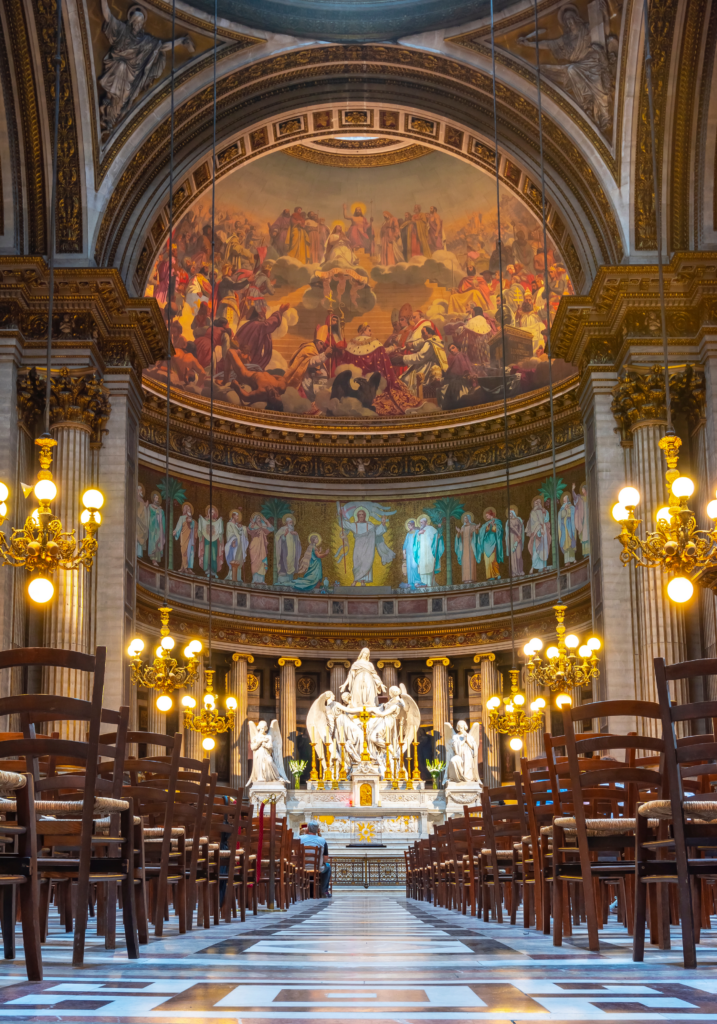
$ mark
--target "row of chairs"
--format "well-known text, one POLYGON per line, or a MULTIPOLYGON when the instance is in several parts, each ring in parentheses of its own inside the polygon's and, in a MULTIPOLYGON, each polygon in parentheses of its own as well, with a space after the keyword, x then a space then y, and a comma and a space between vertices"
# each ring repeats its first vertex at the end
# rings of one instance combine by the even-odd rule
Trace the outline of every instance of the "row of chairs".
POLYGON ((0 921, 5 959, 15 957, 15 925, 19 911, 28 979, 42 980, 41 946, 47 940, 50 905, 55 904, 66 932, 73 932, 73 966, 83 964, 89 915, 96 916, 97 931, 108 949, 115 949, 118 894, 128 958, 137 959, 153 925, 155 937, 161 937, 172 905, 181 935, 197 927, 246 918, 247 908, 256 915, 260 904, 282 909, 319 891, 320 856, 317 847, 302 846, 273 804, 255 809, 240 789, 220 784, 208 761, 182 756, 182 737, 129 730, 129 708, 116 711, 102 707, 106 648, 98 647, 94 656, 48 648, 31 648, 0 652, 0 670, 32 665, 91 675, 89 701, 57 695, 19 695, 0 698, 0 717, 10 716, 22 731, 0 734, 0 921))
POLYGON ((480 805, 465 808, 463 816, 449 820, 406 852, 407 897, 502 923, 504 912, 514 925, 522 903, 522 926, 538 928, 558 946, 577 924, 586 923, 589 950, 599 951, 601 932, 616 901, 617 919, 633 940, 633 961, 643 961, 647 927, 650 945, 670 949, 670 925, 681 925, 684 967, 694 968, 702 929, 709 929, 716 905, 717 858, 717 700, 675 704, 670 698, 669 681, 717 677, 717 658, 667 666, 662 658, 654 661, 658 702, 627 700, 601 701, 563 709, 564 736, 545 735, 545 756, 522 760, 511 784, 482 791, 480 805), (576 731, 585 722, 600 723, 600 732, 576 731))

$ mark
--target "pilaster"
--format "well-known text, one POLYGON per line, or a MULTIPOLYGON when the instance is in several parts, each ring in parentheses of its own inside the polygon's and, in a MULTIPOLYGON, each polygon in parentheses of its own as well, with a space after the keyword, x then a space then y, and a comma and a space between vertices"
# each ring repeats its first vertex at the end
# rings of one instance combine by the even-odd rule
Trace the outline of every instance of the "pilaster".
POLYGON ((248 720, 248 665, 254 662, 254 656, 245 652, 233 652, 229 680, 229 692, 237 699, 237 707, 235 713, 235 724, 231 732, 230 759, 230 783, 232 787, 247 786, 249 774, 248 769, 249 731, 248 720))
POLYGON ((494 696, 502 696, 502 677, 494 661, 488 658, 481 661, 481 679, 482 719, 484 739, 483 755, 484 759, 484 785, 489 788, 494 788, 500 785, 501 781, 499 733, 489 725, 489 711, 486 703, 494 696))
POLYGON ((287 778, 290 777, 288 762, 295 757, 296 727, 296 668, 301 667, 301 659, 284 655, 277 660, 280 668, 279 711, 279 725, 281 733, 283 757, 287 778))
POLYGON ((450 709, 450 704, 448 682, 448 672, 449 658, 445 657, 428 658, 426 662, 427 667, 432 669, 433 723, 434 757, 444 762, 447 760, 446 749, 445 723, 449 721, 450 709))

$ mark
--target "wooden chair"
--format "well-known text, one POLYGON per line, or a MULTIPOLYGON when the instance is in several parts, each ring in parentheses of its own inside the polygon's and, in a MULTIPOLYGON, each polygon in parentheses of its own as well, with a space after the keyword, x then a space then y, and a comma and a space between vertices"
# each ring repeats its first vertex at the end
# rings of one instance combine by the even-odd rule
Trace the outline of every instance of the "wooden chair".
MULTIPOLYGON (((650 788, 661 796, 662 774, 652 768, 638 767, 605 755, 606 751, 644 751, 661 754, 664 749, 663 740, 657 737, 609 732, 587 738, 574 731, 574 722, 595 718, 630 717, 659 720, 661 712, 658 704, 644 701, 619 700, 598 702, 562 710, 573 800, 573 815, 554 818, 554 876, 556 881, 582 882, 589 947, 591 951, 599 950, 598 928, 603 926, 604 911, 598 914, 598 898, 607 883, 620 886, 635 875, 634 857, 636 818, 629 814, 632 791, 650 788), (565 860, 565 833, 573 831, 577 837, 578 862, 565 860), (598 745, 601 757, 590 762, 586 769, 580 762, 581 755, 594 751, 598 745)), ((561 926, 562 886, 557 883, 554 887, 554 925, 556 932, 561 926)))
POLYGON ((666 791, 658 801, 646 801, 639 809, 638 852, 634 948, 633 959, 642 960, 644 954, 645 892, 648 883, 659 882, 677 885, 683 948, 683 961, 686 968, 696 968, 696 944, 700 939, 702 880, 717 880, 717 794, 705 792, 703 781, 717 774, 717 741, 714 733, 677 739, 676 723, 696 723, 705 718, 711 723, 717 716, 717 700, 673 705, 669 691, 669 681, 709 676, 717 673, 717 659, 707 659, 667 665, 663 659, 655 658, 654 666, 663 731, 666 791), (653 843, 645 835, 644 823, 650 816, 668 823, 672 835, 653 843), (654 859, 656 853, 669 851, 674 860, 654 859))
POLYGON ((213 912, 215 926, 220 923, 220 904, 223 904, 223 919, 228 922, 231 918, 231 890, 234 883, 234 878, 241 819, 243 788, 216 785, 214 789, 213 803, 210 807, 207 825, 210 859, 208 877, 211 908, 213 912))
POLYGON ((506 902, 509 909, 511 924, 515 923, 520 883, 519 873, 516 869, 516 855, 515 844, 520 845, 527 829, 519 774, 515 773, 515 784, 490 789, 484 788, 481 795, 485 844, 481 851, 481 887, 483 891, 483 921, 489 921, 489 907, 499 924, 503 922, 501 889, 506 891, 506 902))
POLYGON ((468 882, 468 899, 471 909, 471 916, 481 915, 483 905, 482 900, 483 895, 480 883, 481 875, 481 852, 485 845, 486 840, 481 805, 464 806, 464 816, 466 824, 468 882))
POLYGON ((307 898, 320 898, 320 872, 321 850, 318 846, 306 844, 302 844, 303 854, 302 869, 305 880, 307 898))
POLYGON ((0 857, 0 895, 2 899, 0 911, 5 959, 14 960, 15 953, 16 892, 19 892, 24 952, 28 981, 43 981, 43 971, 41 954, 36 832, 35 828, 34 783, 32 773, 23 774, 2 769, 0 773, 0 790, 5 794, 14 793, 15 820, 0 821, 0 843, 3 847, 0 857))
POLYGON ((121 882, 123 914, 128 958, 139 958, 134 892, 133 863, 134 820, 132 802, 112 797, 116 782, 99 776, 100 756, 113 761, 116 774, 121 777, 129 709, 113 712, 102 709, 106 650, 98 646, 95 656, 47 648, 27 648, 0 652, 0 669, 32 665, 86 672, 92 676, 91 699, 87 701, 54 695, 18 695, 0 699, 0 715, 19 715, 23 733, 23 740, 0 743, 0 758, 24 755, 28 772, 33 775, 36 811, 55 814, 53 821, 39 818, 37 843, 79 851, 72 857, 37 856, 39 878, 76 879, 77 903, 73 948, 73 966, 83 964, 91 875, 94 882, 121 882), (113 840, 121 852, 117 857, 93 855, 95 818, 115 812, 119 814, 119 834, 113 840), (52 721, 81 721, 83 730, 90 728, 87 741, 57 739, 36 733, 35 725, 52 721), (117 726, 117 742, 113 744, 100 743, 102 721, 117 726), (52 768, 41 778, 39 759, 49 755, 52 768), (56 771, 56 761, 70 763, 72 772, 56 771))

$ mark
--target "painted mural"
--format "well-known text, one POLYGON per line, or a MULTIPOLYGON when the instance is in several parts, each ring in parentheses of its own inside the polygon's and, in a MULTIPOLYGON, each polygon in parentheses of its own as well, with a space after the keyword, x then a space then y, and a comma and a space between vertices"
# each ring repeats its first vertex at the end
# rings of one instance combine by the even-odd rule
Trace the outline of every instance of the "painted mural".
MULTIPOLYGON (((175 354, 170 361, 171 384, 185 391, 240 406, 306 416, 387 417, 435 413, 480 405, 547 385, 546 326, 562 297, 573 290, 562 256, 550 239, 545 253, 541 224, 525 203, 503 186, 500 203, 502 237, 498 237, 495 180, 487 173, 440 152, 396 166, 354 169, 319 166, 277 152, 224 177, 216 185, 214 243, 212 237, 210 200, 202 196, 178 222, 170 256, 168 243, 158 258, 147 285, 170 321, 175 354)), ((576 372, 569 364, 554 359, 551 378, 556 382, 576 372)), ((166 384, 166 360, 149 369, 148 376, 166 384)))
POLYGON ((571 565, 590 554, 590 530, 587 491, 582 464, 566 471, 554 483, 552 477, 512 485, 509 507, 505 488, 486 489, 435 499, 290 500, 213 486, 211 505, 207 485, 169 476, 169 483, 152 468, 141 466, 137 500, 137 558, 157 566, 184 574, 259 588, 274 587, 298 593, 340 593, 366 587, 382 588, 386 592, 426 591, 438 587, 458 587, 527 576, 571 565))

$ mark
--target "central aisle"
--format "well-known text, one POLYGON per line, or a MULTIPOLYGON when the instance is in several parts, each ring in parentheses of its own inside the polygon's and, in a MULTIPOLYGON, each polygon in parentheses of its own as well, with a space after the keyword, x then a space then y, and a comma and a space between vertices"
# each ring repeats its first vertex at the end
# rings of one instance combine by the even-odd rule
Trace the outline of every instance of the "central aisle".
POLYGON ((337 893, 332 900, 300 903, 286 913, 262 911, 256 919, 177 936, 173 919, 167 936, 142 948, 142 960, 129 964, 123 951, 105 952, 102 940, 90 935, 86 968, 73 971, 69 964, 72 941, 53 916, 49 942, 43 949, 45 982, 29 986, 20 961, 4 964, 0 977, 0 1019, 22 1022, 129 1024, 158 1021, 167 1024, 235 1024, 242 1021, 369 1021, 373 1024, 410 1024, 434 1021, 612 1020, 631 1021, 717 1020, 714 942, 709 937, 700 945, 700 970, 688 973, 681 967, 678 947, 670 952, 649 951, 645 965, 633 965, 624 930, 609 924, 601 935, 602 953, 588 954, 580 929, 561 949, 554 949, 549 938, 516 926, 488 924, 405 899, 397 890, 337 893))

